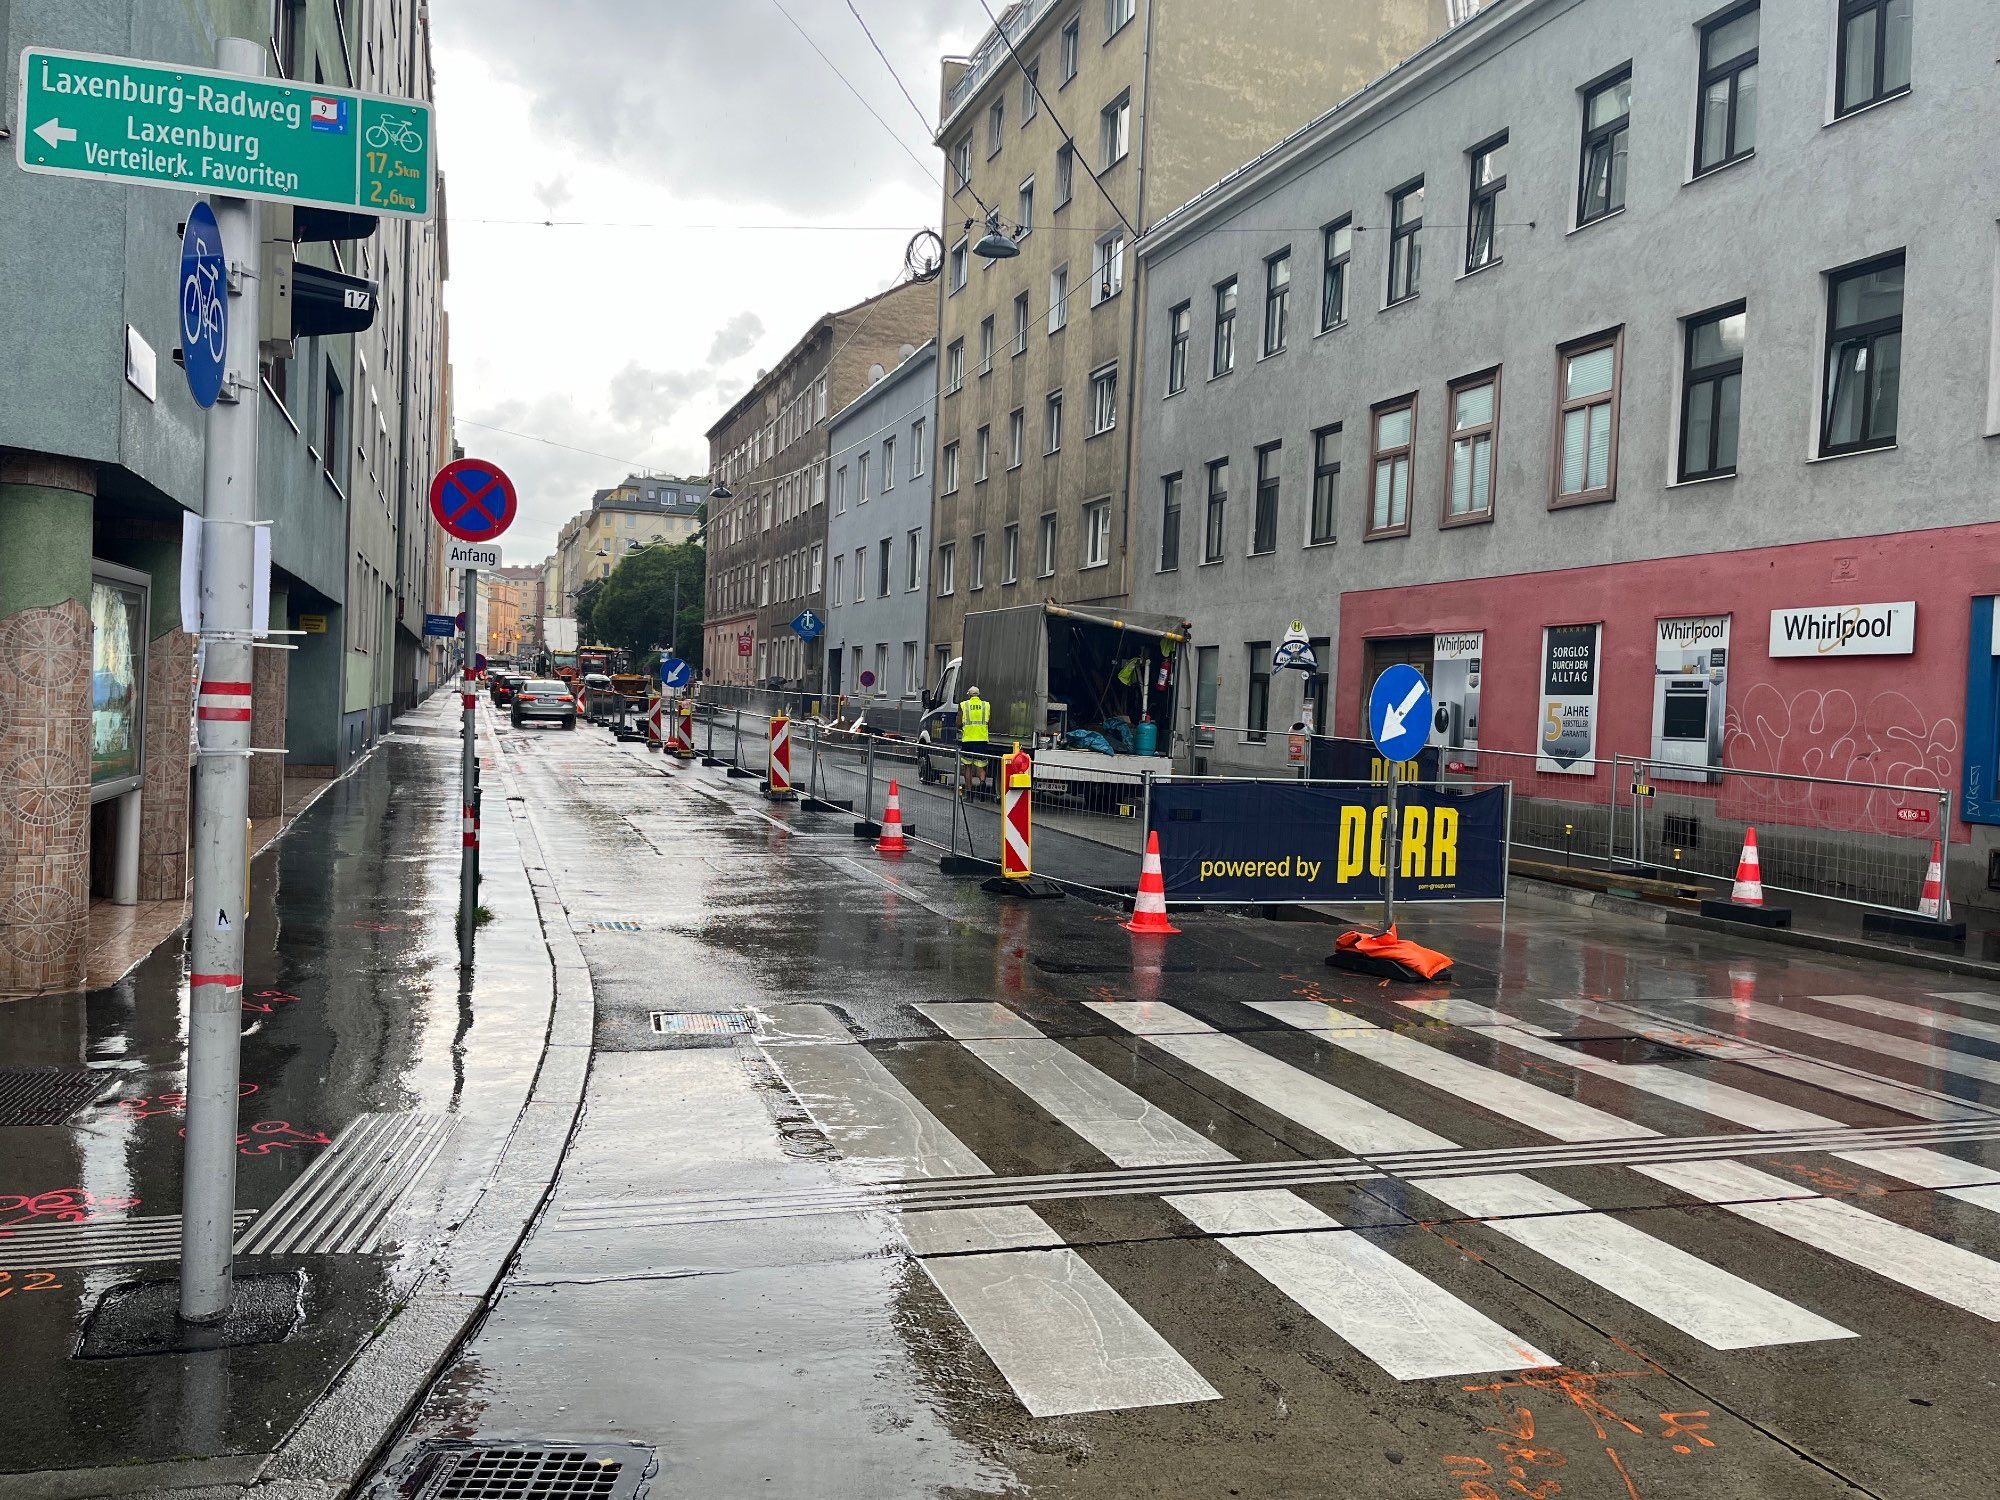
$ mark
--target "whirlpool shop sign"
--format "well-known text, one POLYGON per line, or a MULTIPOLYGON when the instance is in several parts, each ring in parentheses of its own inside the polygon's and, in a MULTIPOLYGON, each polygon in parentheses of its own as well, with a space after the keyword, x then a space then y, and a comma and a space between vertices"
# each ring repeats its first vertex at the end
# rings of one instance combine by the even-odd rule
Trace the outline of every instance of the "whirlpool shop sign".
POLYGON ((1775 658, 1912 654, 1914 650, 1916 602, 1905 602, 1781 609, 1771 611, 1769 655, 1775 658))

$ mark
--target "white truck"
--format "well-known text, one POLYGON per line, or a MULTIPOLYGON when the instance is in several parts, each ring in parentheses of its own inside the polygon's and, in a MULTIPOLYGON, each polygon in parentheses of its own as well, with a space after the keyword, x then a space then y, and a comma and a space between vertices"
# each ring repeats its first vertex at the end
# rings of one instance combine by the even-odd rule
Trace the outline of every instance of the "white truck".
POLYGON ((1058 796, 1068 790, 1093 801, 1137 787, 1146 772, 1164 780, 1172 774, 1172 744, 1191 705, 1181 687, 1189 651, 1189 623, 1161 615, 1121 614, 1051 603, 973 612, 965 617, 964 653, 945 664, 925 701, 918 736, 918 777, 933 782, 948 778, 956 764, 961 702, 973 686, 991 707, 990 748, 1005 753, 1016 740, 1032 754, 1037 791, 1058 796))

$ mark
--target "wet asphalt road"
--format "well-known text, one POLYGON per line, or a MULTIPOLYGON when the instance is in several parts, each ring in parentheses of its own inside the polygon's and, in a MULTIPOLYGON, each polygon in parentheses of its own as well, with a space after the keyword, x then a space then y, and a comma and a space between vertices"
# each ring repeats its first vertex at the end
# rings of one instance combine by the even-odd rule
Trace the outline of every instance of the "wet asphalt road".
POLYGON ((555 1195, 485 1323, 426 1399, 411 1437, 614 1439, 658 1448, 654 1495, 1653 1497, 1988 1496, 1992 1414, 2000 1389, 2000 997, 1921 971, 1826 960, 1517 895, 1507 922, 1428 918, 1420 935, 1459 960, 1449 988, 1392 990, 1324 968, 1327 927, 1203 915, 1166 944, 1135 945, 1108 910, 1076 900, 1009 906, 917 856, 887 864, 848 832, 852 817, 766 804, 754 786, 583 730, 502 732, 501 744, 596 984, 596 1051, 583 1120, 555 1195))

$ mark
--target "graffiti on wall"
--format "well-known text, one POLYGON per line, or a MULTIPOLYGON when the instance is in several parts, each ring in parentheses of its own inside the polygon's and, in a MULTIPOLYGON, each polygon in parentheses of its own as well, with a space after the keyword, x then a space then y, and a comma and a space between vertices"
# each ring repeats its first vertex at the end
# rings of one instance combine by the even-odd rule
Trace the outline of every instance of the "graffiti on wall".
POLYGON ((1866 785, 1831 786, 1813 782, 1739 781, 1736 792, 1766 809, 1759 816, 1781 815, 1822 828, 1934 837, 1945 832, 1934 821, 1938 789, 1952 786, 1963 734, 1955 718, 1931 715, 1901 691, 1884 691, 1861 700, 1845 689, 1808 689, 1786 695, 1767 682, 1748 687, 1724 719, 1724 764, 1732 770, 1775 773, 1866 785))

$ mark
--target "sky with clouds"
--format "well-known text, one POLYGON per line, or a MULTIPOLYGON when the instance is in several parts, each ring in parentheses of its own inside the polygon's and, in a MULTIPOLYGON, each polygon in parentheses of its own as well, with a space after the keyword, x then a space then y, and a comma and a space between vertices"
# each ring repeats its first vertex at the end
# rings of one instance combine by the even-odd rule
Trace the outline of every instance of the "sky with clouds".
POLYGON ((940 155, 854 16, 858 9, 928 119, 935 119, 940 56, 970 51, 991 23, 976 0, 831 0, 717 0, 442 0, 431 7, 441 162, 446 177, 450 265, 446 289, 459 442, 507 467, 521 495, 521 515, 508 539, 509 562, 539 561, 565 520, 633 468, 694 475, 707 469, 706 428, 818 315, 880 291, 900 277, 905 242, 938 213, 940 155), (877 122, 787 18, 787 11, 894 131, 877 122))

